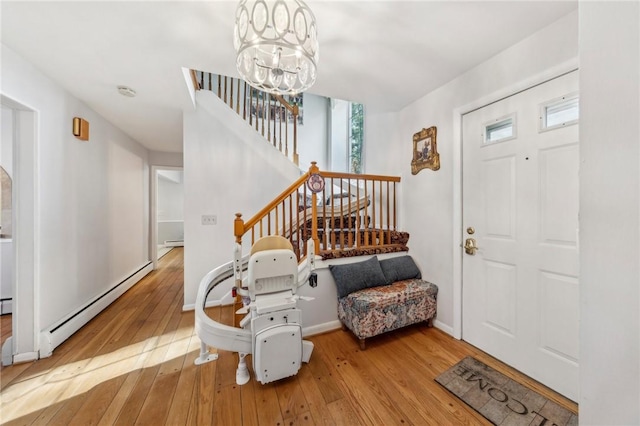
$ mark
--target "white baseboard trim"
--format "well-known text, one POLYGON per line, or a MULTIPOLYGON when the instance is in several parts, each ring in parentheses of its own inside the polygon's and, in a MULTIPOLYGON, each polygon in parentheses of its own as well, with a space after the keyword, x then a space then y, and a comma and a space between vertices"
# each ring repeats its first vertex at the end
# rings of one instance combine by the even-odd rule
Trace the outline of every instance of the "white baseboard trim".
POLYGON ((34 361, 38 359, 38 352, 25 352, 27 353, 22 353, 13 355, 13 364, 16 364, 29 362, 34 361))
POLYGON ((434 320, 433 326, 437 328, 450 335, 455 338, 454 331, 452 327, 445 324, 437 320, 434 320))
POLYGON ((338 320, 328 322, 308 327, 303 327, 302 333, 303 337, 307 337, 335 330, 341 328, 341 322, 338 320))
POLYGON ((13 355, 13 336, 9 336, 6 340, 2 346, 1 353, 2 351, 2 365, 5 366, 22 363, 34 361, 38 359, 38 352, 29 352, 17 354, 13 355))
POLYGON ((103 294, 95 298, 57 324, 50 327, 40 333, 40 358, 52 356, 53 350, 128 290, 132 287, 145 276, 153 270, 153 262, 148 262, 141 266, 138 270, 103 294))
MULTIPOLYGON (((224 304, 221 300, 212 300, 206 302, 205 307, 206 308, 221 306, 226 305, 231 303, 224 304)), ((195 304, 185 304, 187 305, 183 305, 182 311, 184 312, 193 311, 195 310, 195 304)))
MULTIPOLYGON (((206 308, 221 306, 225 306, 232 305, 235 301, 234 297, 231 295, 231 291, 229 291, 220 299, 212 300, 208 300, 205 305, 205 309, 206 308)), ((184 304, 182 310, 183 312, 195 310, 195 304, 184 304)))
POLYGON ((225 306, 234 304, 235 300, 235 299, 232 295, 232 293, 230 289, 219 301, 219 302, 221 306, 225 306))

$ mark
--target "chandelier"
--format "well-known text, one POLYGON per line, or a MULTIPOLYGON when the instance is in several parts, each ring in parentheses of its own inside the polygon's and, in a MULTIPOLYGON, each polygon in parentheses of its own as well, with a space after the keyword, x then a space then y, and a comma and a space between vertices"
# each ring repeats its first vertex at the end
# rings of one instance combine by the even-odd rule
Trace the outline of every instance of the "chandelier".
POLYGON ((302 0, 241 0, 236 11, 234 34, 234 45, 237 55, 236 63, 239 74, 248 84, 260 90, 274 94, 295 94, 305 91, 314 84, 317 74, 318 52, 317 30, 314 14, 302 0))

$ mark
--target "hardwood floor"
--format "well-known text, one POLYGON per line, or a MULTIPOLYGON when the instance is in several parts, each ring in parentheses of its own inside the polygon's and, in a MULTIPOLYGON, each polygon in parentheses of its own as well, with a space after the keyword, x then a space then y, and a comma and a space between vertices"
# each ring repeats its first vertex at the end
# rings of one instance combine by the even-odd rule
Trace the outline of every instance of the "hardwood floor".
MULTIPOLYGON (((309 338, 316 344, 310 363, 303 365, 297 376, 265 385, 252 380, 242 387, 235 384, 236 354, 220 350, 218 361, 195 367, 193 362, 198 355, 200 342, 194 332, 194 313, 181 311, 183 303, 183 248, 173 250, 161 259, 159 267, 54 351, 53 356, 39 361, 2 368, 0 372, 2 400, 0 420, 3 424, 59 425, 119 424, 181 425, 186 424, 209 425, 410 425, 489 424, 486 420, 449 393, 434 381, 435 377, 467 355, 471 355, 576 412, 576 405, 467 344, 452 338, 437 329, 418 325, 367 340, 367 351, 360 351, 357 340, 349 333, 339 330, 309 338)), ((230 307, 211 309, 209 315, 222 322, 231 324, 233 313, 230 307)))
POLYGON ((4 343, 12 334, 12 314, 6 314, 4 315, 0 315, 0 348, 4 343))

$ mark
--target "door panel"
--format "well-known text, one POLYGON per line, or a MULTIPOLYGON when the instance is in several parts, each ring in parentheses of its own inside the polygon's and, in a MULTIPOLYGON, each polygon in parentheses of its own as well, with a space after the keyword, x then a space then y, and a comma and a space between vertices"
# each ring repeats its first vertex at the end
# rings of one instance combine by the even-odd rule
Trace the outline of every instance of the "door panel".
POLYGON ((540 211, 541 240, 546 243, 551 244, 576 247, 576 216, 563 214, 567 212, 578 212, 578 173, 568 176, 565 169, 578 170, 578 147, 576 142, 575 144, 541 150, 540 155, 540 180, 541 186, 540 190, 541 198, 540 211))
POLYGON ((578 398, 578 331, 579 303, 577 230, 578 226, 578 173, 579 161, 578 126, 574 123, 551 130, 540 130, 541 105, 577 91, 578 79, 574 72, 472 112, 463 117, 463 229, 474 228, 474 234, 463 232, 464 238, 474 238, 478 248, 475 255, 463 254, 463 339, 529 375, 574 400, 578 398), (505 139, 487 142, 487 126, 503 122, 505 117, 512 117, 515 126, 505 139))
POLYGON ((516 183, 515 174, 515 159, 512 155, 511 157, 492 159, 483 163, 483 170, 486 198, 493 202, 485 204, 486 216, 486 230, 487 236, 501 238, 514 239, 515 223, 515 187, 516 183))
POLYGON ((489 261, 485 261, 486 277, 486 287, 485 291, 486 297, 484 302, 486 311, 485 316, 487 324, 505 333, 511 337, 515 336, 516 330, 516 298, 515 300, 516 292, 515 286, 516 278, 516 269, 515 265, 489 261))
POLYGON ((578 323, 571 318, 578 312, 578 280, 574 277, 541 271, 539 278, 541 293, 541 308, 539 314, 541 326, 540 341, 540 347, 572 362, 578 362, 578 323))

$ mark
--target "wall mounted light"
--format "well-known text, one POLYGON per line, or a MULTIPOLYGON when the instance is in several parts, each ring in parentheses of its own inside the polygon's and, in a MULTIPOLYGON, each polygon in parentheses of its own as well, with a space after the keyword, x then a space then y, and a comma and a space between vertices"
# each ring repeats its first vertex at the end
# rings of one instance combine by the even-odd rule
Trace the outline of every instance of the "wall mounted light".
POLYGON ((89 122, 83 119, 78 117, 73 117, 73 135, 79 139, 85 141, 89 140, 89 122))

